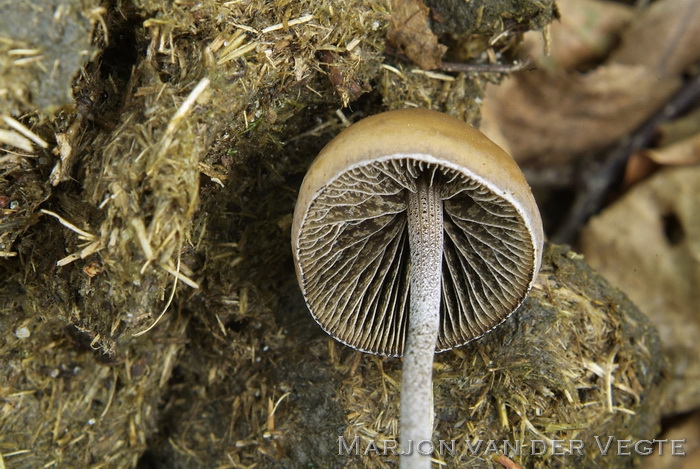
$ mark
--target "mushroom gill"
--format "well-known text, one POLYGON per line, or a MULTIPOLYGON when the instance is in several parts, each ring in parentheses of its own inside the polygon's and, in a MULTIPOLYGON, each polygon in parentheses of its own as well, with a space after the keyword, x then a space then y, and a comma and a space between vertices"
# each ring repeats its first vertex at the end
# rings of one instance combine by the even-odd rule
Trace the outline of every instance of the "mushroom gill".
POLYGON ((535 253, 529 238, 528 228, 514 205, 471 176, 452 168, 426 162, 416 155, 402 155, 356 166, 334 178, 316 194, 304 220, 304 233, 299 239, 298 257, 302 273, 301 284, 311 312, 318 323, 330 334, 342 342, 363 351, 392 356, 402 356, 407 328, 410 262, 407 219, 408 194, 416 192, 416 182, 423 175, 435 186, 444 205, 444 233, 440 324, 436 351, 443 351, 462 345, 484 334, 502 322, 523 300, 532 277, 535 253))

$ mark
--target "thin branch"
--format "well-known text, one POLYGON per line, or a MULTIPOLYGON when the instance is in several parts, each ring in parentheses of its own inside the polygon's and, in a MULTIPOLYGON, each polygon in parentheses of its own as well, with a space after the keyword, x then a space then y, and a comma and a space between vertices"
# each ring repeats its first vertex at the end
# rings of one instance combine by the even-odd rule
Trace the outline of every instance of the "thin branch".
POLYGON ((442 64, 439 68, 439 70, 448 72, 479 73, 512 73, 525 70, 532 70, 536 68, 529 59, 520 62, 516 61, 511 64, 497 63, 474 63, 452 62, 442 62, 442 64))

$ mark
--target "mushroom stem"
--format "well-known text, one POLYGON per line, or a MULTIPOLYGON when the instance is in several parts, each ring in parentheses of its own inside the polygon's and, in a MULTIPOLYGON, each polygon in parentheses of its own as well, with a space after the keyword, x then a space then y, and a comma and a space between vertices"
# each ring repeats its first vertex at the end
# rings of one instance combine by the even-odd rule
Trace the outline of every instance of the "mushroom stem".
POLYGON ((425 453, 432 449, 432 366, 438 332, 441 295, 441 271, 443 251, 443 203, 439 196, 437 184, 427 178, 425 174, 418 178, 416 192, 408 192, 408 228, 410 252, 410 308, 402 378, 400 428, 402 453, 400 464, 401 469, 429 469, 431 465, 431 456, 425 453))

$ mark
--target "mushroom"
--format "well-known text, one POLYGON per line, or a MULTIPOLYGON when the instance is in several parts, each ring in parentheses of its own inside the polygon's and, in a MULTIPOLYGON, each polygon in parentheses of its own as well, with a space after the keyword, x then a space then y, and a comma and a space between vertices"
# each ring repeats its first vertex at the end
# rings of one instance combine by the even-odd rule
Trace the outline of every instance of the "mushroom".
POLYGON ((541 219, 530 188, 514 160, 478 130, 448 115, 428 110, 415 109, 385 112, 359 121, 336 136, 315 158, 302 183, 293 219, 292 244, 298 281, 310 312, 324 330, 339 341, 360 351, 389 356, 403 356, 400 427, 401 468, 429 468, 431 460, 424 450, 432 448, 432 366, 434 353, 466 344, 495 328, 520 306, 531 287, 539 269, 543 239, 541 219))

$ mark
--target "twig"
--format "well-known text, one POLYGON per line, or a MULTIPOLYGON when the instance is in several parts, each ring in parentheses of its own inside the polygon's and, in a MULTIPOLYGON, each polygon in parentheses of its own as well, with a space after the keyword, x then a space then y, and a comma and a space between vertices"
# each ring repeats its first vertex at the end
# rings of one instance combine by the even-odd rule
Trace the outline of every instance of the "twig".
POLYGON ((511 73, 526 70, 531 70, 535 68, 530 60, 528 59, 521 62, 513 62, 512 64, 496 63, 488 63, 484 64, 474 63, 450 62, 442 62, 442 64, 439 68, 439 70, 449 72, 478 73, 511 73))
POLYGON ((685 112, 700 96, 700 73, 685 83, 682 87, 668 102, 636 130, 608 153, 601 161, 592 162, 589 167, 583 170, 580 186, 573 204, 566 218, 552 238, 557 243, 572 243, 582 227, 592 215, 599 211, 603 204, 605 198, 619 179, 631 154, 651 143, 659 125, 685 112))

